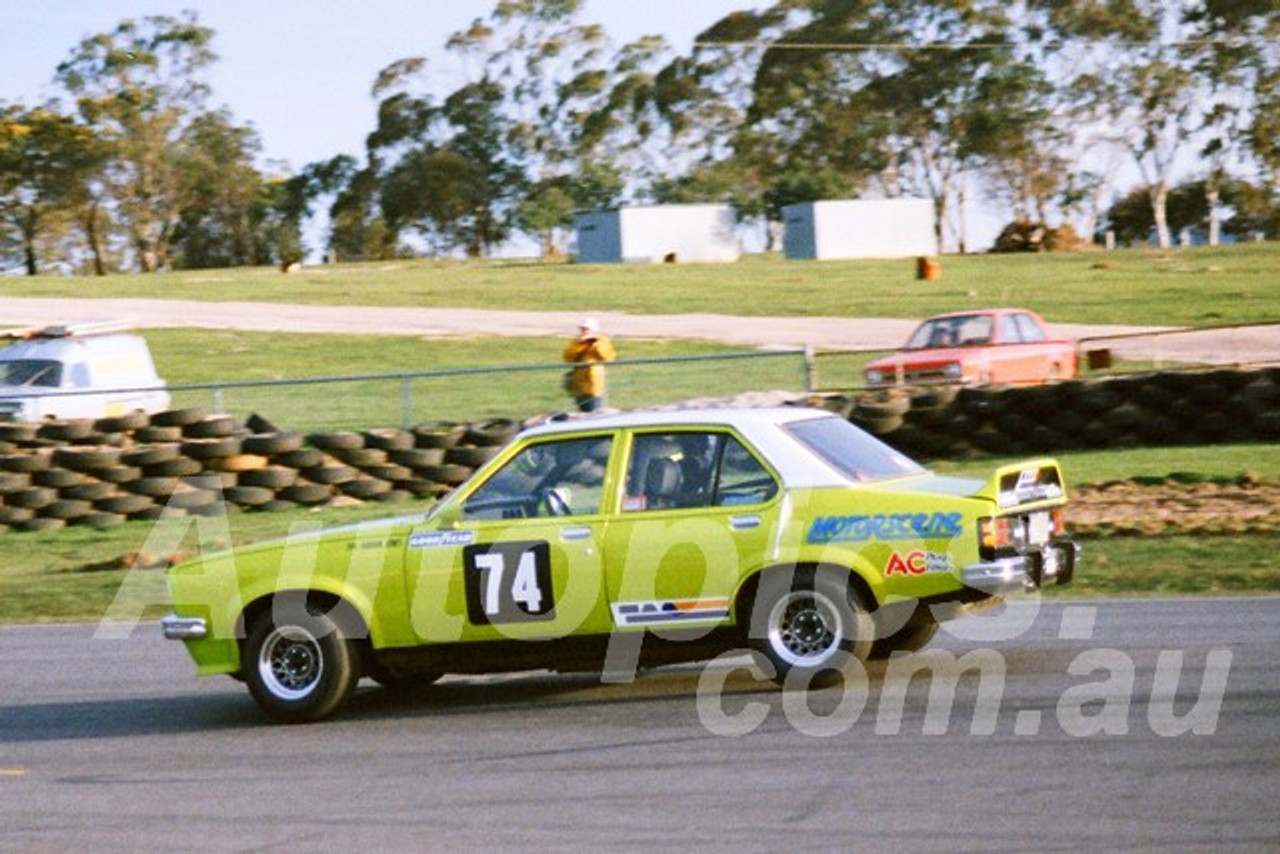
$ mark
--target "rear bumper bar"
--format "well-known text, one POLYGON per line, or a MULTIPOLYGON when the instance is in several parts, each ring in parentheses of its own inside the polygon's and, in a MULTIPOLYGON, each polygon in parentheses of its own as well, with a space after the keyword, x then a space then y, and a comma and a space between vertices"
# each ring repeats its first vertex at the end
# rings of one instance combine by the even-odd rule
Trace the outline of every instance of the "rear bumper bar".
POLYGON ((969 565, 962 569, 962 579, 965 586, 995 595, 1029 591, 1051 584, 1065 584, 1070 582, 1081 556, 1082 549, 1076 542, 1058 541, 1030 551, 969 565))

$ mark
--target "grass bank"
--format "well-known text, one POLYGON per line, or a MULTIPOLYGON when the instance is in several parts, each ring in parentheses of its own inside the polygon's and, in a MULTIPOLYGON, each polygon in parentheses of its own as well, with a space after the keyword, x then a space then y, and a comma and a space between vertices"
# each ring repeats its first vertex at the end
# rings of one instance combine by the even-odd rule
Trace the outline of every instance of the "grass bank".
POLYGON ((739 316, 826 316, 917 318, 940 312, 980 306, 1016 304, 1036 310, 1054 322, 1196 326, 1275 319, 1280 312, 1280 243, 1156 251, 1143 249, 1062 254, 945 256, 941 261, 942 277, 936 281, 916 281, 913 259, 809 262, 787 261, 776 256, 749 256, 733 264, 659 265, 584 265, 521 260, 472 262, 416 260, 306 268, 289 276, 268 268, 117 275, 99 278, 11 277, 0 280, 0 296, 107 299, 129 297, 347 305, 463 307, 518 310, 621 311, 645 314, 709 313, 739 316))
MULTIPOLYGON (((377 337, 349 335, 293 334, 187 329, 148 330, 147 337, 160 372, 170 385, 205 384, 228 380, 285 380, 464 370, 462 374, 404 380, 389 379, 224 389, 217 400, 211 390, 174 391, 174 405, 215 409, 244 418, 253 413, 262 414, 280 427, 302 431, 366 428, 436 420, 469 421, 494 417, 523 418, 567 409, 573 404, 561 388, 563 338, 418 339, 399 336, 377 337), (514 365, 518 370, 491 370, 514 365)), ((805 367, 802 355, 758 352, 708 342, 628 341, 620 349, 620 362, 609 368, 610 404, 629 410, 703 397, 721 397, 757 390, 780 389, 804 391, 805 367)))

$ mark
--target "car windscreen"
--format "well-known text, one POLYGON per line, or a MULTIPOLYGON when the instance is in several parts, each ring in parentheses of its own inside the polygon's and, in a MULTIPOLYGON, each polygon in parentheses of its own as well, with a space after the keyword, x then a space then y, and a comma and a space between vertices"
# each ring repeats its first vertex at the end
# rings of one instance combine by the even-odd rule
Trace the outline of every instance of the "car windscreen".
POLYGON ((904 455, 842 418, 834 417, 793 422, 784 426, 787 432, 833 467, 851 479, 862 482, 889 479, 922 473, 924 469, 904 455))
POLYGON ((13 359, 0 361, 0 384, 11 386, 31 386, 54 387, 61 385, 63 363, 54 360, 36 359, 13 359))

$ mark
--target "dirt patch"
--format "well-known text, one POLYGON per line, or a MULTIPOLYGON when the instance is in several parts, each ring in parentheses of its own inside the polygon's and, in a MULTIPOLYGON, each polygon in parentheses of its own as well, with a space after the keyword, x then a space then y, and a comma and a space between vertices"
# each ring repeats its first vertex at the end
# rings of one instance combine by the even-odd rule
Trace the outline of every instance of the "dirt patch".
POLYGON ((1236 479, 1188 484, 1174 479, 1157 482, 1139 481, 1121 481, 1077 487, 1072 492, 1067 512, 1069 528, 1081 536, 1125 535, 1144 536, 1179 533, 1214 534, 1280 533, 1280 482, 1267 482, 1249 474, 1236 479))

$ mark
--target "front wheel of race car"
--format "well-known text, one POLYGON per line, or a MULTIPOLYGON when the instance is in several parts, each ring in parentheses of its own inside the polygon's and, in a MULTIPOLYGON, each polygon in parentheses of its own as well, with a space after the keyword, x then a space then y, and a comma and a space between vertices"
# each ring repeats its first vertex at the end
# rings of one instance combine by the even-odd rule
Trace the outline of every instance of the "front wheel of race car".
POLYGON ((749 645, 772 669, 771 678, 780 685, 823 685, 837 680, 855 659, 866 660, 870 653, 874 632, 873 622, 868 611, 850 585, 848 573, 838 569, 801 568, 792 573, 783 571, 766 574, 761 580, 751 610, 749 645))
POLYGON ((277 601, 276 605, 258 616, 244 646, 243 675, 253 698, 269 715, 285 723, 303 723, 319 720, 332 714, 350 698, 358 681, 358 652, 336 621, 313 606, 277 601))

